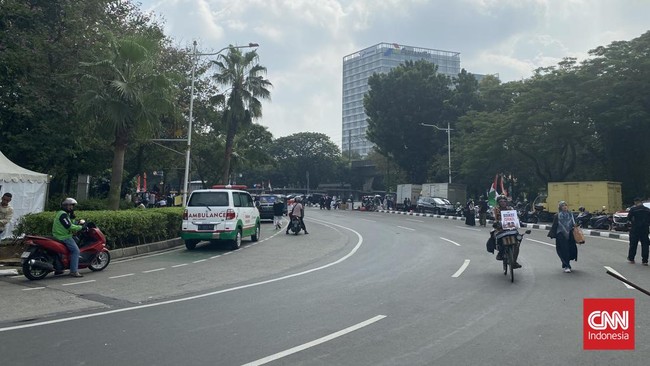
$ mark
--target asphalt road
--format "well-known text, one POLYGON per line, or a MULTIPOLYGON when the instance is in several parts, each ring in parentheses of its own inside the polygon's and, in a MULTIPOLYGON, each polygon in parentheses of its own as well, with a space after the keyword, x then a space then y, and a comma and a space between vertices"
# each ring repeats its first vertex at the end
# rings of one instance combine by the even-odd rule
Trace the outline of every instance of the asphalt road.
POLYGON ((310 208, 306 222, 310 234, 295 236, 273 230, 271 223, 263 226, 263 240, 232 252, 226 246, 202 245, 192 252, 180 249, 113 263, 103 272, 87 273, 83 279, 49 277, 36 282, 17 277, 0 279, 0 355, 3 365, 40 365, 46 362, 88 365, 393 365, 646 365, 649 353, 650 298, 605 274, 607 266, 643 287, 650 288, 650 268, 626 263, 627 242, 618 239, 588 237, 570 274, 563 273, 553 245, 544 230, 534 230, 522 243, 520 262, 524 267, 516 271, 514 284, 503 274, 500 262, 484 250, 489 229, 465 226, 462 221, 364 212, 322 211, 310 208), (583 298, 632 298, 636 299, 635 351, 583 351, 582 346, 583 298))

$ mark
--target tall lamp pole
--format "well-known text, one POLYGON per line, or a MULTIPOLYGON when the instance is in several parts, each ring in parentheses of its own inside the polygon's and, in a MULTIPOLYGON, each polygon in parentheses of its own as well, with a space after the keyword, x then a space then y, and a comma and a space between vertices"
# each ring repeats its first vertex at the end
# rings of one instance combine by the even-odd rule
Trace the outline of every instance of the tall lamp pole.
POLYGON ((191 74, 191 86, 190 107, 189 112, 188 133, 187 142, 186 159, 184 177, 183 202, 183 207, 187 206, 187 199, 189 183, 190 160, 191 148, 191 143, 193 120, 193 108, 195 85, 195 72, 198 59, 199 56, 210 56, 217 55, 226 50, 232 48, 236 49, 257 47, 260 45, 256 43, 249 43, 248 45, 238 46, 233 46, 225 47, 214 53, 197 53, 197 42, 193 41, 193 54, 191 74))
POLYGON ((448 179, 449 183, 452 183, 451 162, 451 154, 450 131, 453 129, 450 129, 450 124, 448 120, 447 124, 447 128, 441 128, 435 125, 430 124, 420 123, 421 126, 432 127, 442 131, 446 131, 447 132, 448 142, 448 179))

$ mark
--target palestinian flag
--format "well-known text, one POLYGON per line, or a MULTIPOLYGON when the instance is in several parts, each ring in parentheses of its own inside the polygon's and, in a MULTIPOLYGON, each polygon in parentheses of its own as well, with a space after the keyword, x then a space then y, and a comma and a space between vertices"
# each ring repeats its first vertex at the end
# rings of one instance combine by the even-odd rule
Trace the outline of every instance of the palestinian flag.
POLYGON ((497 187, 498 173, 495 177, 494 181, 491 186, 488 195, 488 204, 492 207, 496 206, 496 198, 498 194, 496 188, 497 190, 497 187))

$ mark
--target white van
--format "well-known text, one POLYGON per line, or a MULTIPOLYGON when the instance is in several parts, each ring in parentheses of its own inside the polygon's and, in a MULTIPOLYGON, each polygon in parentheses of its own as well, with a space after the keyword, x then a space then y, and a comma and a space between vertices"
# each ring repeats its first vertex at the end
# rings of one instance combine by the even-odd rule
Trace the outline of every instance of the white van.
POLYGON ((250 235, 252 241, 258 241, 260 237, 260 222, 259 211, 255 206, 252 198, 248 192, 240 189, 234 189, 230 186, 222 186, 225 188, 194 190, 190 196, 183 217, 181 236, 188 250, 193 250, 200 241, 207 240, 227 240, 232 241, 232 248, 237 249, 241 247, 241 239, 250 235))

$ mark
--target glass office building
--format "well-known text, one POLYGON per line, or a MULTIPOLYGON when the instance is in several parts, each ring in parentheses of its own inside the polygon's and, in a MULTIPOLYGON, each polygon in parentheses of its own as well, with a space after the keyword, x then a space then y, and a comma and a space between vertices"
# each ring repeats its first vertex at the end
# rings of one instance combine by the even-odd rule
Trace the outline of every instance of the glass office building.
POLYGON ((372 150, 373 144, 366 139, 367 117, 364 110, 363 103, 364 94, 369 91, 368 78, 375 73, 387 73, 392 69, 408 60, 414 61, 424 60, 437 64, 439 73, 456 77, 460 72, 460 53, 455 52, 408 46, 392 43, 381 43, 343 57, 342 129, 342 150, 346 152, 350 151, 365 156, 372 150))

